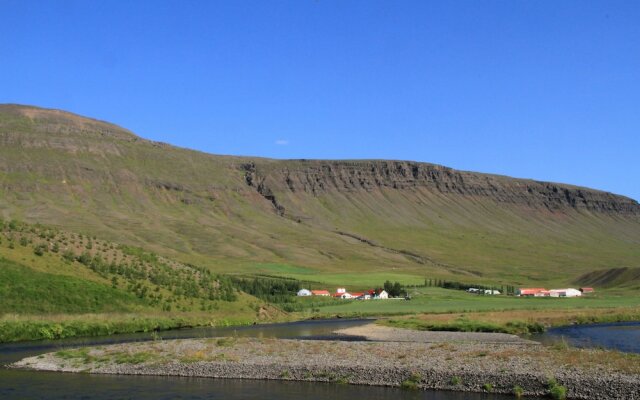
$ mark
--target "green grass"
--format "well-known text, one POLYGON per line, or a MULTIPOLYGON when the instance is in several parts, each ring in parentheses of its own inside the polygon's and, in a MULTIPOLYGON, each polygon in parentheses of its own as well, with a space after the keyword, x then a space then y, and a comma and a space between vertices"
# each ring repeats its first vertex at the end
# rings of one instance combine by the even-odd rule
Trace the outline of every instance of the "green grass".
POLYGON ((480 296, 467 293, 463 291, 437 288, 421 288, 410 290, 413 300, 371 300, 367 301, 351 300, 336 300, 320 308, 319 314, 328 316, 333 315, 347 316, 351 315, 370 316, 411 314, 422 313, 440 313, 486 311, 515 310, 521 309, 528 310, 572 309, 591 308, 608 308, 637 306, 640 297, 636 294, 631 293, 621 294, 603 294, 592 297, 559 299, 555 298, 530 298, 507 296, 480 296))
POLYGON ((145 303, 131 294, 123 292, 106 285, 78 278, 40 272, 0 257, 0 310, 0 314, 7 313, 86 313, 109 312, 124 312, 146 308, 145 303))
POLYGON ((533 322, 511 322, 503 324, 471 320, 464 318, 460 318, 450 323, 435 323, 414 319, 396 319, 386 320, 381 323, 394 327, 416 330, 435 331, 481 332, 494 332, 516 334, 531 334, 544 332, 545 326, 539 323, 533 322))
POLYGON ((251 317, 240 314, 235 317, 221 318, 214 315, 186 314, 164 316, 160 315, 149 316, 121 314, 111 314, 101 315, 93 315, 72 317, 66 316, 38 316, 6 317, 0 320, 0 343, 33 340, 49 340, 76 337, 104 336, 122 333, 151 332, 201 326, 217 326, 246 325, 255 321, 251 317))

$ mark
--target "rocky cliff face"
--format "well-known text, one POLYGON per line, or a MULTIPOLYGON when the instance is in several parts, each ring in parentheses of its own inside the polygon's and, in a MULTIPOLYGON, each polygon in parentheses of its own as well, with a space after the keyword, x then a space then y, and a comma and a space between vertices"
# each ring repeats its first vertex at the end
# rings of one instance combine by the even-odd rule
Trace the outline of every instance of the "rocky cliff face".
POLYGON ((335 191, 341 192, 372 191, 384 188, 398 190, 411 190, 420 188, 435 192, 470 197, 480 197, 491 198, 497 202, 508 203, 552 210, 567 208, 603 213, 617 213, 627 215, 640 215, 640 204, 629 198, 600 191, 566 185, 485 174, 460 171, 438 165, 404 161, 320 161, 293 160, 253 165, 247 169, 251 182, 260 182, 256 187, 263 193, 268 193, 271 201, 277 202, 274 193, 285 191, 310 193, 314 195, 335 191))

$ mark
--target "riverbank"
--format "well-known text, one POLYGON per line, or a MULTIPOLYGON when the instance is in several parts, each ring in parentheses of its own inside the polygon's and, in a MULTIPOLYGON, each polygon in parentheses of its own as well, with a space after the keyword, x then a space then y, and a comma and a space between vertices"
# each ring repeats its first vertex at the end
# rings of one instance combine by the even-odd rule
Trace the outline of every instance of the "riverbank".
POLYGON ((628 307, 626 308, 583 309, 546 310, 512 310, 481 312, 449 313, 426 313, 409 316, 388 317, 378 321, 380 325, 422 331, 492 332, 526 335, 541 333, 552 327, 601 323, 630 322, 640 321, 640 307, 628 307))
MULTIPOLYGON (((549 381, 556 379, 559 392, 565 389, 569 398, 588 399, 614 398, 625 399, 640 398, 640 358, 601 350, 558 350, 506 335, 478 336, 449 332, 435 340, 423 336, 431 333, 406 331, 404 341, 317 341, 247 338, 221 338, 176 340, 123 344, 61 351, 24 359, 12 367, 40 370, 107 374, 151 375, 311 381, 366 385, 399 386, 407 388, 506 393, 522 392, 527 395, 546 395, 550 394, 549 381)), ((342 334, 362 334, 362 329, 372 329, 378 340, 393 340, 397 332, 375 325, 338 332, 342 334)))
POLYGON ((172 315, 110 314, 55 315, 43 316, 3 316, 0 320, 0 343, 40 340, 53 340, 77 337, 93 337, 127 333, 154 332, 197 327, 217 327, 249 325, 257 321, 241 315, 237 317, 221 317, 214 315, 202 313, 184 313, 172 315))

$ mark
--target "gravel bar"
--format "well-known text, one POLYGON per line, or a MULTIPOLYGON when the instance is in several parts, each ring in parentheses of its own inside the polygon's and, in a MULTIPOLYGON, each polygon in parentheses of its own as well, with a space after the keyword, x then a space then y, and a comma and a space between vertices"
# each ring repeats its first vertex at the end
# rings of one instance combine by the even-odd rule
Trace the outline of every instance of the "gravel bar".
MULTIPOLYGON (((431 389, 479 392, 490 390, 496 393, 512 393, 515 386, 523 387, 525 395, 549 396, 548 382, 551 377, 567 389, 567 397, 578 399, 640 399, 640 375, 633 366, 629 369, 620 368, 619 356, 602 350, 579 350, 559 351, 543 346, 490 334, 484 343, 477 334, 444 336, 415 332, 415 341, 403 334, 400 341, 391 341, 394 328, 375 329, 372 325, 374 341, 346 341, 232 338, 187 339, 122 344, 60 351, 23 359, 11 367, 37 370, 107 374, 150 375, 333 382, 343 384, 414 387, 420 389, 431 389)), ((364 336, 359 329, 350 328, 341 332, 364 336)))

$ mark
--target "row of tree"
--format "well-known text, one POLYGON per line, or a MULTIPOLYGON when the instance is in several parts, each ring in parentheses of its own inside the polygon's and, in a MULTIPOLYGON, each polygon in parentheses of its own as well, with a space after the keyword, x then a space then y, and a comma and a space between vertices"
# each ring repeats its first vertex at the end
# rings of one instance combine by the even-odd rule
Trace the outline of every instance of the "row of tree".
POLYGON ((473 283, 466 283, 457 281, 453 281, 440 279, 431 279, 425 278, 423 285, 417 285, 413 287, 439 287, 448 289, 461 290, 467 290, 471 288, 474 288, 482 290, 499 290, 501 293, 509 295, 514 295, 517 289, 515 286, 509 285, 485 285, 473 283))

